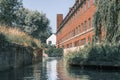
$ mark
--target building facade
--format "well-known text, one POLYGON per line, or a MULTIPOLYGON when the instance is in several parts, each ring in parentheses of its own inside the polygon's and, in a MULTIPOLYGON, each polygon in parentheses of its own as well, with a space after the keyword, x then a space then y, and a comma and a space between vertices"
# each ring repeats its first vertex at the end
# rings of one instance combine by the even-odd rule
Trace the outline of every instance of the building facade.
POLYGON ((90 42, 92 42, 92 39, 94 35, 93 19, 94 14, 96 10, 95 4, 95 0, 76 0, 74 5, 72 5, 74 6, 70 8, 68 13, 66 17, 63 20, 63 15, 61 14, 57 14, 57 30, 56 34, 57 38, 56 46, 59 47, 63 47, 64 49, 68 49, 76 47, 79 47, 89 43, 90 42))
POLYGON ((47 45, 56 45, 56 36, 57 35, 53 34, 46 40, 47 45))

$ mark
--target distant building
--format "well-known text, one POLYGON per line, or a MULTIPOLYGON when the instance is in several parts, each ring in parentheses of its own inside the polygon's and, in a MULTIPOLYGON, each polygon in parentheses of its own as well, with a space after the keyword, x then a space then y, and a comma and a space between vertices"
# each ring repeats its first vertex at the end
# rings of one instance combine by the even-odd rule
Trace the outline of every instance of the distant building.
POLYGON ((56 45, 56 35, 54 34, 52 34, 46 41, 47 44, 50 45, 56 45))

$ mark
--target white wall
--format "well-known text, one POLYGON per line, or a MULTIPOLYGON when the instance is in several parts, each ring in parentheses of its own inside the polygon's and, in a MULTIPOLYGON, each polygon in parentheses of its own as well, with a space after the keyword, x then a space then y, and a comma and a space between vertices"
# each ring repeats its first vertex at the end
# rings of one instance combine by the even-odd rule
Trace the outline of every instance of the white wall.
POLYGON ((51 45, 56 45, 56 36, 57 35, 53 34, 46 40, 46 42, 48 45, 50 40, 52 43, 51 45))
POLYGON ((66 55, 70 53, 69 52, 79 51, 80 49, 84 48, 84 45, 76 47, 73 47, 64 49, 64 56, 68 56, 66 55))

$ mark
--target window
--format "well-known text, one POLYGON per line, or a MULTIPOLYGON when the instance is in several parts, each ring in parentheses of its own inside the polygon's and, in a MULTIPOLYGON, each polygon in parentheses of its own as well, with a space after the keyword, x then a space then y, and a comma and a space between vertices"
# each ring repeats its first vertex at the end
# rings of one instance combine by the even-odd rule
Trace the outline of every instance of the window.
POLYGON ((84 3, 84 11, 86 11, 86 0, 84 3))
POLYGON ((88 22, 88 28, 91 28, 91 19, 89 17, 88 22))
POLYGON ((90 0, 88 0, 88 9, 90 6, 90 0))
POLYGON ((70 37, 72 37, 72 31, 70 31, 70 37))
POLYGON ((78 27, 78 33, 80 33, 80 24, 78 27))
POLYGON ((62 45, 62 48, 64 48, 64 45, 62 45))
POLYGON ((92 35, 92 41, 94 41, 95 37, 95 35, 92 35))
POLYGON ((94 27, 93 23, 93 19, 91 19, 91 27, 94 27))
POLYGON ((87 21, 85 21, 84 23, 85 31, 87 28, 87 21))
POLYGON ((75 28, 72 32, 72 36, 75 36, 75 28))
POLYGON ((83 13, 83 5, 81 5, 81 9, 80 12, 83 13))
POLYGON ((74 41, 72 44, 72 47, 75 47, 74 41))
POLYGON ((82 25, 82 31, 84 31, 84 26, 82 22, 81 27, 82 25))
POLYGON ((75 44, 75 47, 79 46, 79 41, 77 41, 73 44, 75 44))
POLYGON ((75 34, 78 34, 77 28, 76 27, 75 34))
POLYGON ((81 2, 81 0, 79 0, 79 5, 81 2))
POLYGON ((72 43, 71 44, 70 42, 69 47, 72 47, 72 43))
POLYGON ((83 31, 87 30, 86 29, 86 22, 87 24, 86 20, 83 25, 83 31))
POLYGON ((80 40, 79 44, 81 45, 79 46, 84 45, 86 44, 86 39, 85 38, 81 40, 80 40))
POLYGON ((80 15, 81 11, 80 13, 80 7, 78 10, 78 18, 81 14, 80 15))
POLYGON ((89 35, 88 40, 88 42, 91 42, 91 39, 89 35))
POLYGON ((67 48, 69 48, 69 44, 67 44, 67 48))
POLYGON ((48 45, 51 45, 52 43, 52 41, 48 41, 48 45))

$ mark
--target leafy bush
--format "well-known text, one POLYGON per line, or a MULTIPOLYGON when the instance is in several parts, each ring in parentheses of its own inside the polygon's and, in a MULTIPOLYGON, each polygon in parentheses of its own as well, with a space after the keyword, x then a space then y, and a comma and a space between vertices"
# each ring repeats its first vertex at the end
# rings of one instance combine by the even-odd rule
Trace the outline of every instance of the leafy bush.
POLYGON ((63 49, 61 48, 57 48, 54 46, 49 46, 45 52, 47 54, 48 54, 49 57, 62 57, 63 55, 63 49))
POLYGON ((116 62, 115 63, 120 61, 120 44, 110 44, 106 43, 108 44, 102 44, 96 45, 98 44, 91 46, 93 45, 90 45, 86 47, 85 48, 78 51, 68 53, 70 54, 68 55, 67 55, 66 59, 69 64, 78 64, 82 62, 83 63, 89 63, 90 61, 99 62, 114 62, 112 63, 116 62))

